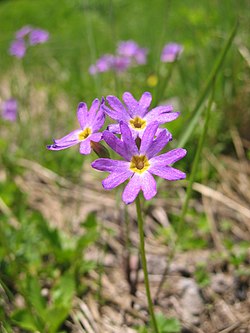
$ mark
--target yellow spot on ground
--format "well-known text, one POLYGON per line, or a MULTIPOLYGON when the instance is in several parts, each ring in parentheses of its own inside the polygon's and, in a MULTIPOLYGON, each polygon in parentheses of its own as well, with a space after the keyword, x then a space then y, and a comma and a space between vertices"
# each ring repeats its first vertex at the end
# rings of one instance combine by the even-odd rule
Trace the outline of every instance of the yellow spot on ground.
POLYGON ((134 155, 131 160, 130 165, 130 170, 137 173, 141 174, 147 170, 148 170, 150 164, 146 156, 144 155, 134 155))
POLYGON ((137 116, 129 121, 132 128, 136 129, 137 130, 141 130, 145 128, 146 126, 146 121, 141 118, 137 116))
POLYGON ((91 129, 87 127, 88 128, 86 128, 81 132, 78 134, 78 139, 81 141, 85 140, 88 136, 92 134, 92 133, 91 129))

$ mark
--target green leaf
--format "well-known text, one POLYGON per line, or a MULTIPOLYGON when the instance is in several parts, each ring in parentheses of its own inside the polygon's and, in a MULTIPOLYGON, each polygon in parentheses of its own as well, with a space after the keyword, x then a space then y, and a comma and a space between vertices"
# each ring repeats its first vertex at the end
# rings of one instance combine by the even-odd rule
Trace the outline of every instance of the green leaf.
POLYGON ((95 242, 99 237, 99 233, 97 230, 93 229, 93 230, 91 229, 85 234, 80 237, 77 242, 76 252, 76 256, 77 256, 81 253, 83 249, 87 248, 87 247, 95 242))
POLYGON ((46 305, 45 299, 42 297, 41 292, 41 288, 38 279, 34 277, 30 276, 27 279, 27 287, 25 291, 24 292, 26 300, 28 301, 30 305, 34 308, 35 312, 38 316, 44 320, 45 317, 46 305))
POLYGON ((65 273, 60 279, 58 283, 54 289, 52 291, 52 297, 53 305, 60 307, 65 307, 67 308, 71 306, 71 302, 75 292, 75 283, 73 275, 70 273, 65 273))
POLYGON ((37 327, 36 322, 33 315, 26 309, 20 309, 22 310, 18 310, 12 314, 11 318, 15 324, 24 329, 34 332, 40 329, 41 328, 37 327))
POLYGON ((164 314, 158 313, 160 314, 156 314, 156 318, 157 324, 159 331, 159 333, 179 333, 181 330, 181 326, 179 320, 175 318, 166 318, 164 314))
POLYGON ((82 226, 88 230, 91 229, 96 228, 98 225, 96 218, 96 214, 95 212, 91 212, 87 217, 85 221, 82 224, 81 222, 81 226, 82 226))
POLYGON ((51 308, 47 311, 47 326, 47 331, 50 333, 55 333, 68 316, 71 309, 71 305, 67 307, 60 306, 56 306, 51 308))

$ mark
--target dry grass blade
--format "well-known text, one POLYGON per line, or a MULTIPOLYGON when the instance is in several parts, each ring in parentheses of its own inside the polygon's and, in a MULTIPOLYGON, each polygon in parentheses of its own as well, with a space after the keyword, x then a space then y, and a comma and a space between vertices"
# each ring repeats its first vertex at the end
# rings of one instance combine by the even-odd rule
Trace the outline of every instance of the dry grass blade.
POLYGON ((250 230, 250 209, 249 209, 241 204, 233 200, 222 193, 207 186, 199 183, 194 183, 193 185, 193 189, 207 197, 211 198, 225 205, 241 214, 249 219, 249 220, 246 221, 246 225, 249 230, 250 230))
POLYGON ((218 252, 225 253, 225 247, 224 247, 217 228, 215 219, 214 218, 214 213, 212 207, 214 206, 210 203, 212 203, 212 200, 208 200, 203 194, 203 197, 204 209, 207 216, 210 227, 211 233, 212 238, 215 246, 218 252))

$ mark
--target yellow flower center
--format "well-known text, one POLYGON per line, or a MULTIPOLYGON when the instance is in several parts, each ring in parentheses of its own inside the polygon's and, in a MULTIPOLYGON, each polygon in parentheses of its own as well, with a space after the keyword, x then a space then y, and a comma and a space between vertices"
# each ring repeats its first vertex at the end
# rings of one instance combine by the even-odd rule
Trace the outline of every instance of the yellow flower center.
POLYGON ((146 126, 146 121, 137 116, 136 117, 132 119, 129 121, 131 126, 133 126, 131 127, 137 130, 141 130, 145 128, 146 126))
POLYGON ((86 128, 81 132, 78 134, 78 139, 81 141, 85 140, 89 135, 91 135, 92 132, 90 128, 86 127, 88 128, 86 128))
POLYGON ((131 160, 130 165, 130 170, 137 173, 141 174, 147 170, 150 166, 150 164, 146 156, 144 155, 134 155, 131 160))

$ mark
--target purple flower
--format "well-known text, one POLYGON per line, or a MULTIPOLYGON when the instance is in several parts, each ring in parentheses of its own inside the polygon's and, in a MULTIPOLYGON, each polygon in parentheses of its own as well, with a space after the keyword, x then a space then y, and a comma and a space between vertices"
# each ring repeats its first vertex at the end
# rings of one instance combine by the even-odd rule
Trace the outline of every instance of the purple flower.
POLYGON ((17 101, 14 99, 12 98, 5 101, 2 106, 2 118, 9 121, 13 122, 16 121, 17 113, 17 101))
POLYGON ((132 40, 127 40, 129 41, 121 41, 118 45, 117 49, 117 53, 120 55, 128 57, 133 57, 136 53, 139 47, 137 43, 136 42, 132 40))
POLYGON ((44 43, 49 39, 49 35, 48 31, 47 31, 40 29, 32 29, 29 36, 30 45, 34 45, 44 43))
POLYGON ((10 54, 18 58, 23 58, 26 52, 26 48, 25 41, 22 39, 16 39, 18 40, 14 40, 11 44, 9 51, 10 54))
POLYGON ((121 41, 118 45, 117 51, 118 55, 125 57, 130 58, 136 62, 137 64, 141 64, 141 65, 146 63, 146 58, 148 50, 145 48, 140 48, 138 44, 134 41, 133 40, 129 40, 127 41, 121 41))
POLYGON ((80 125, 79 129, 73 131, 67 135, 60 139, 54 140, 54 144, 46 146, 50 150, 60 150, 68 148, 79 143, 80 143, 80 154, 91 154, 91 141, 98 142, 102 139, 102 133, 98 132, 103 125, 105 120, 105 115, 102 109, 102 105, 100 108, 100 101, 97 99, 95 99, 92 104, 89 111, 88 111, 86 103, 82 102, 78 105, 77 116, 80 125))
POLYGON ((183 50, 183 46, 179 44, 175 43, 169 43, 164 46, 161 56, 161 61, 164 62, 174 62, 179 56, 183 50))
MULTIPOLYGON (((111 95, 107 96, 106 100, 109 103, 110 107, 103 105, 104 112, 113 119, 118 121, 118 122, 122 121, 128 124, 132 132, 134 138, 138 136, 141 138, 144 132, 150 123, 157 120, 159 124, 163 124, 170 121, 174 120, 179 116, 179 112, 173 112, 173 107, 170 105, 165 105, 156 107, 149 111, 149 108, 152 98, 151 94, 148 92, 143 93, 139 101, 135 100, 131 93, 125 92, 123 95, 124 106, 117 97, 111 95)), ((114 133, 120 133, 120 128, 119 124, 112 124, 108 126, 108 130, 114 133)), ((163 130, 158 128, 157 135, 163 130)), ((168 131, 169 138, 171 138, 171 135, 168 131)))
POLYGON ((116 56, 115 58, 114 56, 113 62, 111 66, 112 69, 117 72, 122 72, 126 71, 129 67, 131 63, 130 59, 129 59, 125 57, 120 56, 116 56))
POLYGON ((103 138, 110 147, 118 154, 123 157, 125 161, 102 158, 98 159, 92 163, 92 167, 101 171, 109 172, 110 174, 102 183, 104 189, 111 190, 129 179, 129 181, 124 190, 122 196, 123 201, 127 204, 133 203, 141 189, 146 200, 149 200, 155 196, 157 192, 155 179, 152 174, 171 181, 183 179, 187 176, 183 172, 170 166, 172 164, 184 157, 186 154, 186 150, 181 148, 175 149, 161 155, 156 156, 164 147, 169 140, 168 135, 166 131, 162 131, 158 137, 154 140, 158 126, 158 122, 153 120, 146 129, 142 137, 140 147, 138 148, 131 131, 127 124, 123 122, 120 123, 120 130, 122 135, 122 139, 117 138, 114 134, 106 130, 103 133, 103 138))
POLYGON ((114 56, 110 54, 104 54, 103 56, 99 58, 96 62, 96 64, 91 65, 89 69, 89 73, 92 75, 94 75, 99 72, 101 72, 100 73, 109 71, 112 67, 114 59, 114 56))
POLYGON ((25 26, 23 27, 19 30, 16 32, 16 38, 19 39, 23 38, 27 35, 32 31, 32 27, 28 26, 25 26))

